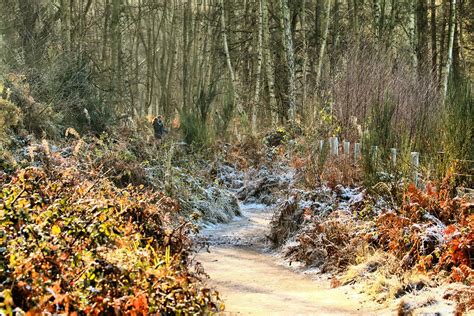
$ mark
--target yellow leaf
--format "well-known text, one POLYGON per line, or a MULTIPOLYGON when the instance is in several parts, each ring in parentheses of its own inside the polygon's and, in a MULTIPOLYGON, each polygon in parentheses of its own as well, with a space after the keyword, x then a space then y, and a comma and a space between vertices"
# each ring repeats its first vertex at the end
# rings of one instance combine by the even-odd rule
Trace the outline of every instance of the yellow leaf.
POLYGON ((16 259, 15 255, 13 254, 11 254, 10 257, 10 265, 13 266, 15 265, 16 259))
POLYGON ((53 225, 52 227, 52 231, 51 229, 53 235, 57 236, 58 235, 61 233, 61 228, 57 225, 53 225))

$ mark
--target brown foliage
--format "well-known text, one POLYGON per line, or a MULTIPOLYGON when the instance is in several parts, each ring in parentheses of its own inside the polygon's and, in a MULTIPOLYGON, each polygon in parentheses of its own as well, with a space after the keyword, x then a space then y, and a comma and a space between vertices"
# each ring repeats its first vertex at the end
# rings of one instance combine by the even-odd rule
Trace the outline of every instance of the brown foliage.
POLYGON ((300 261, 309 266, 318 266, 324 271, 331 271, 343 269, 355 261, 358 253, 366 244, 365 240, 357 234, 357 225, 348 215, 341 212, 334 212, 328 219, 324 220, 315 218, 309 226, 297 236, 298 245, 290 247, 286 255, 292 260, 300 261))
POLYGON ((471 284, 474 276, 471 259, 472 253, 471 247, 474 239, 474 215, 470 215, 473 209, 473 203, 457 198, 451 198, 444 187, 437 192, 432 185, 428 185, 425 191, 418 190, 414 185, 410 185, 404 196, 403 203, 400 209, 400 214, 394 213, 388 213, 379 217, 376 223, 377 231, 376 241, 378 245, 402 259, 402 265, 406 268, 410 268, 416 265, 422 270, 434 269, 436 271, 445 270, 450 272, 450 276, 453 281, 471 284), (441 240, 437 240, 430 234, 430 230, 439 231, 441 240), (449 225, 443 229, 442 224, 438 219, 449 225))
POLYGON ((5 303, 3 307, 6 312, 16 307, 34 313, 67 313, 82 312, 89 315, 111 314, 144 315, 157 312, 174 313, 199 313, 218 309, 218 298, 215 293, 201 287, 198 276, 189 270, 190 233, 195 227, 179 216, 179 206, 176 201, 159 192, 139 187, 130 186, 121 190, 106 178, 99 177, 62 166, 53 167, 47 171, 36 168, 29 168, 19 171, 4 184, 0 193, 0 248, 2 252, 0 259, 0 268, 2 279, 0 290, 5 303))

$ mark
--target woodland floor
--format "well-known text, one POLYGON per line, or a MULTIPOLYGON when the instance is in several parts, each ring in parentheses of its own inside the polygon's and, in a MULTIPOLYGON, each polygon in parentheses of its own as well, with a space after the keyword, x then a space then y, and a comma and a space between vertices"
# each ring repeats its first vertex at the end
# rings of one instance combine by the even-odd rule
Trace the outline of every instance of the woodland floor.
POLYGON ((353 292, 347 287, 331 289, 329 280, 325 280, 310 273, 302 273, 281 260, 268 249, 266 242, 266 236, 270 220, 272 216, 272 208, 255 205, 242 205, 243 215, 226 224, 213 225, 203 230, 200 237, 208 243, 208 247, 201 250, 197 256, 197 261, 201 262, 205 270, 210 275, 209 284, 218 290, 226 305, 225 315, 316 315, 372 315, 391 314, 381 309, 359 294, 353 292))

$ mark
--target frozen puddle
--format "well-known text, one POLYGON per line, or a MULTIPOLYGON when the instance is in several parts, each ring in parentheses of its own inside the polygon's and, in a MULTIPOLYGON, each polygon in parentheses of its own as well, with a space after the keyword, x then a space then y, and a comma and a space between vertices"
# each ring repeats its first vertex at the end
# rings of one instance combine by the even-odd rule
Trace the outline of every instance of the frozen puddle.
POLYGON ((208 241, 208 253, 205 248, 199 252, 197 258, 211 278, 208 281, 209 285, 217 289, 225 302, 226 308, 224 315, 381 315, 381 311, 376 311, 374 305, 361 304, 361 298, 354 293, 346 293, 344 288, 330 289, 329 282, 312 280, 310 276, 299 273, 282 264, 276 257, 266 250, 266 236, 272 213, 272 209, 257 205, 242 205, 243 217, 237 217, 230 223, 210 226, 202 231, 201 238, 208 241))

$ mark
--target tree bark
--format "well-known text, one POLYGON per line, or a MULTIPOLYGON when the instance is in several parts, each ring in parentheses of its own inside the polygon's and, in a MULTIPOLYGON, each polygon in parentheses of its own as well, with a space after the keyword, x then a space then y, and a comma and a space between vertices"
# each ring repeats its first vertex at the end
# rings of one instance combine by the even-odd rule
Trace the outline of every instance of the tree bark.
POLYGON ((273 64, 273 60, 270 47, 270 32, 268 12, 269 12, 268 4, 267 0, 262 0, 263 10, 263 27, 264 25, 263 34, 263 48, 265 64, 265 70, 267 82, 269 97, 269 105, 271 116, 272 122, 272 126, 276 126, 278 122, 277 109, 277 105, 275 91, 275 82, 273 64))
MULTIPOLYGON (((112 0, 112 5, 111 26, 111 55, 112 85, 111 90, 116 98, 120 94, 121 62, 120 54, 121 48, 121 35, 120 24, 121 4, 122 6, 121 0, 112 0)), ((119 97, 113 101, 117 107, 116 109, 119 113, 121 110, 121 101, 119 97)))
POLYGON ((327 43, 327 37, 328 39, 330 21, 331 3, 332 0, 327 0, 326 15, 326 22, 325 29, 321 44, 319 56, 318 67, 316 77, 316 85, 320 85, 320 81, 322 72, 324 56, 325 51, 327 43))
POLYGON ((62 42, 64 51, 68 52, 71 48, 70 37, 70 30, 71 26, 70 15, 70 1, 72 0, 61 0, 60 2, 61 20, 61 30, 62 42))
POLYGON ((447 56, 446 61, 443 67, 442 76, 442 92, 443 102, 445 102, 447 94, 449 77, 450 75, 450 71, 452 64, 453 55, 454 37, 455 30, 456 24, 456 0, 450 0, 450 9, 449 22, 448 41, 448 45, 447 56))
POLYGON ((410 50, 410 59, 411 65, 415 74, 416 74, 417 69, 418 65, 417 66, 416 41, 416 10, 415 1, 418 1, 416 0, 409 0, 408 2, 409 8, 408 15, 409 19, 408 24, 408 42, 410 50))
POLYGON ((381 13, 381 9, 380 0, 373 0, 373 32, 376 39, 378 40, 380 36, 380 27, 381 13))
POLYGON ((230 77, 232 86, 232 91, 234 107, 236 106, 237 110, 238 110, 239 114, 244 114, 244 111, 239 101, 238 88, 238 84, 232 64, 230 53, 228 45, 226 25, 225 18, 225 13, 224 0, 220 0, 221 10, 221 28, 224 50, 226 58, 226 62, 230 77))
POLYGON ((437 61, 438 57, 437 44, 437 29, 436 22, 437 24, 436 17, 436 0, 431 0, 430 6, 431 5, 430 11, 431 9, 431 22, 430 20, 431 28, 431 42, 432 62, 431 66, 432 68, 432 73, 436 78, 437 70, 437 61))
POLYGON ((308 45, 307 41, 306 22, 306 1, 302 0, 301 12, 300 19, 301 23, 302 45, 303 54, 302 61, 302 91, 301 110, 301 114, 303 118, 306 111, 307 87, 307 76, 308 54, 308 45))
POLYGON ((263 0, 258 0, 258 14, 257 49, 257 67, 255 75, 255 91, 253 103, 252 114, 252 132, 255 136, 257 128, 257 111, 259 103, 260 95, 260 90, 261 74, 263 55, 263 51, 262 45, 263 39, 263 0))
POLYGON ((418 74, 419 78, 429 73, 429 51, 428 28, 428 7, 427 0, 417 0, 416 14, 417 26, 416 28, 417 34, 416 50, 417 56, 418 74))
POLYGON ((440 33, 440 38, 439 61, 439 85, 441 91, 442 83, 443 73, 446 55, 446 40, 447 36, 446 31, 447 33, 448 17, 449 13, 448 0, 443 0, 442 11, 443 16, 442 21, 442 23, 440 33))
POLYGON ((287 76, 288 94, 287 98, 288 106, 288 114, 289 120, 293 122, 295 119, 296 113, 295 78, 295 67, 294 54, 293 41, 291 31, 290 11, 289 9, 287 0, 280 0, 281 12, 283 19, 283 33, 285 56, 286 63, 287 69, 287 76))

